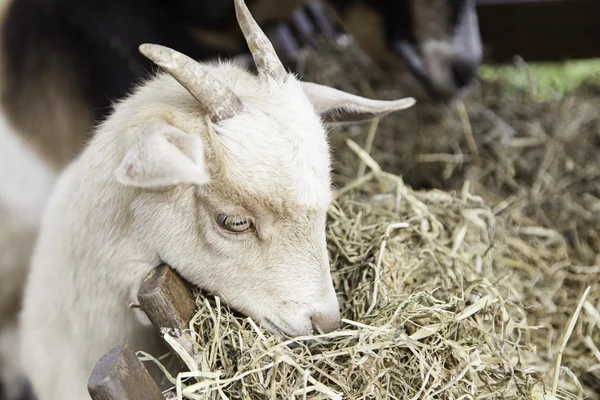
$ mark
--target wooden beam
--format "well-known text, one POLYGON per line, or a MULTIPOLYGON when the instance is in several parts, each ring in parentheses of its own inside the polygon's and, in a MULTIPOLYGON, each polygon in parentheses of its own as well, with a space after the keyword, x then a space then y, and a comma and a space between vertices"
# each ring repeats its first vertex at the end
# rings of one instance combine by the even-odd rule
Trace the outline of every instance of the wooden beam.
POLYGON ((516 54, 529 62, 550 61, 560 61, 570 59, 600 58, 600 26, 600 1, 596 0, 478 0, 477 4, 479 21, 482 38, 486 52, 486 61, 493 63, 511 62, 516 54))
MULTIPOLYGON (((162 336, 169 334, 191 356, 195 363, 199 364, 202 360, 201 354, 198 353, 196 344, 188 331, 188 325, 195 313, 195 299, 188 285, 176 272, 166 265, 161 265, 150 272, 143 282, 138 293, 138 300, 141 308, 146 314, 151 322, 162 336)), ((181 360, 185 366, 185 359, 181 360)), ((186 365, 191 369, 191 365, 186 365)))
POLYGON ((119 345, 113 349, 99 360, 91 374, 88 384, 88 392, 93 400, 165 400, 164 396, 146 369, 134 353, 127 345, 123 346, 119 345))
POLYGON ((137 296, 141 308, 148 316, 153 325, 158 329, 164 328, 175 329, 185 329, 195 312, 195 301, 190 289, 184 281, 168 265, 161 265, 150 272, 143 281, 137 296))

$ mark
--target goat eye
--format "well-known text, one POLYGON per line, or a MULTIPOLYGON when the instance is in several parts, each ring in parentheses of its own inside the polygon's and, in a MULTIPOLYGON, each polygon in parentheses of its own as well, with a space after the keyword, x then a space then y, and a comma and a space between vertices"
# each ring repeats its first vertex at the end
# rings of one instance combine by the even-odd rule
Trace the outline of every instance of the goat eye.
POLYGON ((235 233, 240 233, 245 232, 253 228, 253 223, 251 219, 247 217, 235 216, 231 216, 223 214, 219 214, 217 217, 217 222, 219 226, 228 231, 235 233))

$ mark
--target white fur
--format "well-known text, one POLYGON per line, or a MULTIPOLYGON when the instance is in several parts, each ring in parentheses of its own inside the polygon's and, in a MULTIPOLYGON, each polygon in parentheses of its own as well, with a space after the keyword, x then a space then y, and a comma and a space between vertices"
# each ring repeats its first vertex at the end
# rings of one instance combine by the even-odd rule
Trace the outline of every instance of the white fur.
MULTIPOLYGON (((273 81, 260 79, 232 65, 210 66, 211 73, 229 86, 244 103, 244 111, 232 118, 209 127, 197 101, 169 75, 161 75, 142 86, 134 94, 116 106, 114 114, 98 129, 88 147, 61 175, 47 205, 26 288, 22 315, 22 359, 31 373, 29 377, 39 400, 71 400, 88 398, 86 386, 90 372, 99 358, 116 344, 127 342, 135 348, 157 352, 156 333, 127 307, 145 275, 163 260, 190 282, 221 296, 227 303, 274 332, 296 335, 311 333, 313 322, 323 323, 332 330, 339 321, 338 304, 329 271, 325 237, 326 214, 331 201, 330 158, 326 132, 314 106, 322 103, 313 93, 311 99, 292 75, 281 87, 273 81), (249 217, 255 222, 256 232, 233 234, 225 231, 215 223, 218 213, 249 217)), ((325 88, 320 93, 337 93, 331 107, 354 110, 368 119, 390 111, 390 102, 382 102, 379 110, 362 110, 355 97, 325 88)))
POLYGON ((4 210, 10 210, 23 216, 23 222, 29 226, 38 226, 44 204, 56 178, 56 174, 51 167, 42 160, 23 140, 18 133, 14 131, 2 113, 0 113, 0 176, 2 187, 0 194, 0 207, 4 210))
POLYGON ((8 400, 16 399, 22 387, 22 376, 18 358, 15 357, 18 347, 18 336, 16 332, 16 313, 20 304, 28 263, 38 230, 44 202, 48 197, 57 174, 37 156, 34 152, 11 127, 4 115, 0 112, 0 185, 2 189, 0 193, 0 378, 7 391, 8 400))

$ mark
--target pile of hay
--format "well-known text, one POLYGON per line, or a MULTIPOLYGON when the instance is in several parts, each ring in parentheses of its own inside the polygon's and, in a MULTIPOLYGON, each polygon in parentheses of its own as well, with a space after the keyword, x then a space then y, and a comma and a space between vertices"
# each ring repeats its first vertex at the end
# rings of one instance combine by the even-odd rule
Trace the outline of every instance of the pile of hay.
MULTIPOLYGON (((344 319, 338 332, 293 340, 301 345, 293 350, 249 320, 236 316, 211 297, 197 296, 198 313, 190 325, 205 360, 197 369, 172 381, 175 387, 168 396, 193 399, 220 398, 409 399, 508 399, 597 398, 600 391, 600 139, 600 99, 592 93, 575 95, 550 103, 537 101, 531 92, 505 95, 492 83, 481 83, 466 100, 448 108, 419 108, 384 118, 381 122, 331 133, 335 150, 337 195, 329 214, 327 231, 332 269, 344 319)), ((391 81, 377 73, 356 47, 342 52, 328 51, 329 57, 307 53, 305 75, 308 79, 381 99, 399 97, 391 81)))

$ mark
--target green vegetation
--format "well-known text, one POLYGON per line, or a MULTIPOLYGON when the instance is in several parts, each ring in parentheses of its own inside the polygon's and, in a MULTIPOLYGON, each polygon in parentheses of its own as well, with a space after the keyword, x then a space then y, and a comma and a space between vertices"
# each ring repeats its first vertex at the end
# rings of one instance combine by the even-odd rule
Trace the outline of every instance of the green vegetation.
POLYGON ((490 81, 498 81, 502 83, 508 93, 521 90, 527 90, 541 100, 548 100, 560 98, 584 84, 600 88, 600 59, 592 59, 590 60, 580 60, 557 63, 536 63, 528 64, 522 61, 518 61, 512 65, 493 66, 485 65, 480 69, 480 75, 482 79, 490 81))

